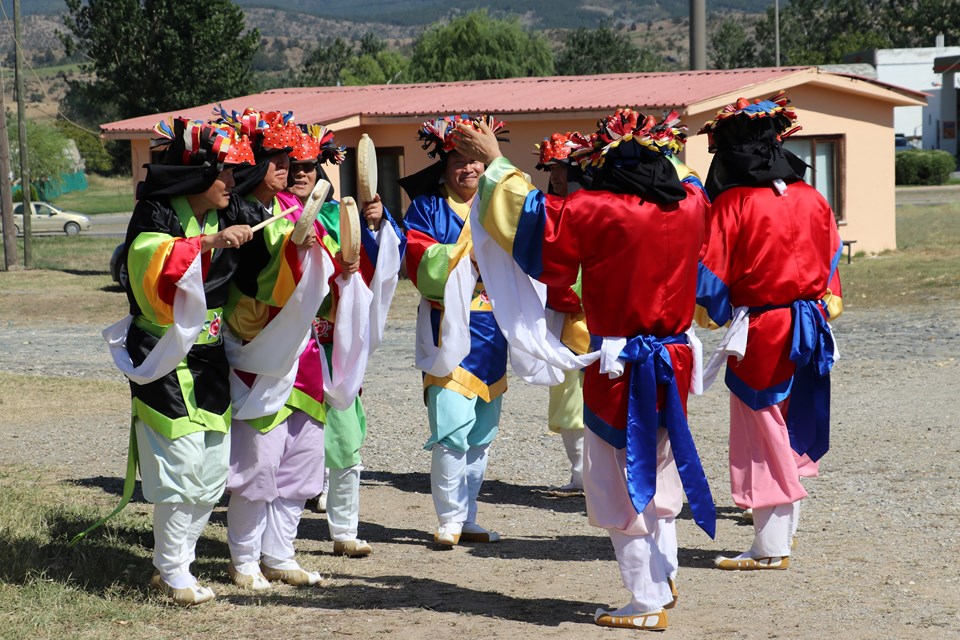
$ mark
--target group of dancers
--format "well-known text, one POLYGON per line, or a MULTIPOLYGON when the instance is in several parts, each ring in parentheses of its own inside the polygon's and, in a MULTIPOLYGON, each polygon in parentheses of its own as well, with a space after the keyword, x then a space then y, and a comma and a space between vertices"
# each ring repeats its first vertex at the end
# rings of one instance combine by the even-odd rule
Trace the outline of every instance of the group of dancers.
POLYGON ((539 168, 551 172, 548 194, 541 191, 499 151, 504 124, 489 116, 448 116, 425 122, 418 133, 434 164, 400 181, 411 202, 400 224, 376 197, 359 205, 360 255, 341 234, 341 207, 325 189, 324 164, 338 165, 345 157, 332 132, 319 124, 298 124, 291 113, 218 110, 207 122, 176 118, 155 128, 162 144, 141 185, 124 246, 130 315, 104 332, 118 366, 130 380, 132 403, 128 486, 138 467, 145 499, 154 504, 154 587, 177 605, 196 606, 216 596, 190 572, 197 542, 215 505, 227 490, 228 578, 239 587, 267 591, 276 582, 313 587, 323 577, 297 563, 294 544, 305 503, 322 494, 335 554, 363 558, 373 548, 358 536, 361 455, 367 425, 359 394, 368 359, 380 343, 402 260, 420 296, 414 361, 423 374, 436 546, 493 542, 501 538, 479 522, 477 500, 499 423, 509 361, 517 378, 550 387, 549 428, 560 433, 571 464, 571 481, 558 490, 584 493, 589 522, 609 532, 630 600, 623 608, 594 614, 598 625, 662 631, 678 598, 676 518, 686 497, 696 523, 713 538, 717 514, 686 417, 688 394, 707 387, 726 358, 730 404, 730 478, 734 503, 753 514, 755 539, 746 553, 716 560, 720 570, 787 569, 804 491, 799 478, 813 475, 829 443, 829 375, 835 354, 829 322, 843 311, 837 268, 842 246, 831 209, 803 179, 805 164, 782 146, 798 118, 782 93, 768 100, 738 100, 702 127, 714 155, 705 183, 678 159, 687 135, 675 111, 658 120, 624 108, 599 121, 596 132, 554 133, 539 144, 539 168), (728 327, 720 347, 704 370, 693 319, 706 328, 728 327))

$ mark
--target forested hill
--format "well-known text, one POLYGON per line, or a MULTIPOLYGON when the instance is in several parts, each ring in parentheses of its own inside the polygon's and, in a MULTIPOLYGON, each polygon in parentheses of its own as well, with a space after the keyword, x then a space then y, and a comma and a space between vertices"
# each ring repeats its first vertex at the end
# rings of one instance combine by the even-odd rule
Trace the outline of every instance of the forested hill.
MULTIPOLYGON (((338 20, 367 23, 376 22, 407 26, 428 25, 456 11, 464 12, 479 8, 488 8, 490 12, 498 15, 507 13, 520 15, 532 26, 544 28, 560 28, 595 27, 604 21, 613 24, 627 24, 661 20, 667 18, 684 17, 688 14, 689 2, 684 0, 536 0, 522 2, 518 0, 299 0, 295 3, 281 0, 233 0, 243 8, 267 8, 298 12, 338 20)), ((707 8, 709 12, 735 12, 751 14, 763 13, 770 4, 769 0, 709 0, 707 8)), ((25 15, 47 15, 65 13, 65 0, 21 0, 21 12, 25 15)), ((0 4, 8 15, 12 16, 12 0, 0 0, 0 4)))
MULTIPOLYGON (((507 13, 521 15, 530 26, 542 28, 560 28, 595 27, 604 22, 616 25, 638 23, 687 16, 690 2, 682 0, 580 0, 536 0, 521 2, 517 0, 299 0, 296 4, 296 11, 338 20, 361 22, 377 22, 409 26, 430 24, 456 11, 464 12, 479 8, 486 8, 492 13, 498 15, 507 13)), ((742 13, 763 13, 770 4, 769 0, 709 0, 707 9, 711 12, 735 11, 742 13)), ((260 7, 291 10, 291 3, 279 0, 234 0, 244 8, 260 7)))

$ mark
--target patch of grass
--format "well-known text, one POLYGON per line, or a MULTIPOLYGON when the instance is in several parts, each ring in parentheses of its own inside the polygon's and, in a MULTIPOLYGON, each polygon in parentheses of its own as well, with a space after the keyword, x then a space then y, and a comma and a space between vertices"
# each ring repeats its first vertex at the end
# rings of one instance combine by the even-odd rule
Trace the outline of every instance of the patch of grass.
POLYGON ((68 545, 71 537, 114 508, 118 497, 97 487, 59 478, 50 470, 19 464, 0 466, 0 550, 0 640, 39 639, 125 640, 227 637, 254 637, 253 629, 263 628, 259 637, 300 637, 303 603, 322 601, 323 591, 302 596, 280 593, 253 597, 226 582, 225 565, 230 560, 224 525, 215 522, 207 526, 199 542, 192 572, 218 592, 218 599, 196 610, 174 607, 145 588, 152 573, 152 506, 136 499, 124 510, 73 548, 68 545), (279 611, 280 604, 292 605, 279 611))
POLYGON ((960 202, 942 205, 897 208, 897 233, 899 250, 856 260, 848 266, 842 258, 840 268, 845 308, 882 308, 892 306, 910 306, 942 301, 960 301, 960 202))
MULTIPOLYGON (((107 272, 108 252, 96 254, 106 256, 93 268, 82 268, 71 271, 36 269, 0 273, 0 323, 10 323, 14 325, 27 325, 52 322, 65 322, 94 325, 102 327, 111 324, 124 316, 128 311, 127 300, 121 288, 113 282, 107 272)), ((74 242, 76 238, 65 241, 66 246, 74 242)), ((88 264, 91 258, 87 256, 82 264, 88 264)))
MULTIPOLYGON (((74 322, 106 326, 120 319, 127 311, 127 301, 122 289, 112 281, 109 272, 109 259, 119 240, 114 238, 81 235, 70 237, 63 235, 34 237, 32 243, 33 269, 7 272, 0 271, 0 298, 5 302, 0 307, 0 322, 11 322, 15 324, 28 324, 68 319, 74 322)), ((23 244, 20 238, 18 250, 18 263, 23 264, 23 244)))
POLYGON ((0 556, 0 610, 5 612, 0 638, 85 638, 130 637, 133 633, 118 633, 118 628, 158 621, 163 616, 164 608, 147 599, 142 587, 151 570, 148 550, 152 544, 151 522, 147 505, 135 505, 122 512, 91 540, 74 547, 68 547, 70 537, 101 516, 112 498, 100 496, 76 486, 59 482, 47 471, 18 465, 0 467, 0 491, 5 497, 0 503, 0 545, 5 550, 0 556))
POLYGON ((82 191, 76 191, 68 193, 54 200, 53 204, 63 209, 91 215, 102 213, 111 213, 132 211, 135 203, 132 182, 130 177, 105 177, 92 174, 88 176, 88 188, 82 191))
MULTIPOLYGON (((32 237, 32 266, 36 269, 54 270, 83 275, 109 275, 109 262, 113 251, 119 242, 117 238, 79 235, 72 237, 61 234, 36 236, 32 237)), ((23 259, 23 238, 18 238, 18 259, 22 265, 23 259)))

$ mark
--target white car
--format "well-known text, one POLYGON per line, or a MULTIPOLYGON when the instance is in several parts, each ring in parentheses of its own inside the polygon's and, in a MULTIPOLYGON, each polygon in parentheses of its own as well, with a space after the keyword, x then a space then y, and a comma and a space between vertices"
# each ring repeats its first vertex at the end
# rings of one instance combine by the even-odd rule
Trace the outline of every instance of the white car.
MULTIPOLYGON (((90 218, 85 215, 73 212, 64 211, 47 202, 30 202, 34 213, 31 219, 31 232, 62 232, 72 236, 77 234, 82 230, 88 230, 93 227, 90 218)), ((23 234, 23 202, 14 204, 14 221, 17 236, 23 234)))

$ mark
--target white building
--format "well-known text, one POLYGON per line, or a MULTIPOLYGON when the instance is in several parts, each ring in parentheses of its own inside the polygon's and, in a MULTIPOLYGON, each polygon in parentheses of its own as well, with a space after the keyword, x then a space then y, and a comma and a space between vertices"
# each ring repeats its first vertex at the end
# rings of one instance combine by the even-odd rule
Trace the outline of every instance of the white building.
MULTIPOLYGON (((940 34, 934 47, 904 49, 878 49, 855 52, 844 56, 844 61, 850 63, 868 63, 876 69, 876 80, 929 94, 926 106, 908 106, 894 108, 894 129, 895 133, 922 145, 925 149, 946 149, 956 153, 957 147, 955 137, 950 144, 944 140, 944 119, 941 115, 943 74, 935 71, 935 59, 960 55, 960 46, 944 47, 944 38, 940 34)), ((956 76, 950 75, 952 92, 947 97, 948 103, 960 85, 956 84, 956 76)), ((947 119, 946 134, 956 130, 956 117, 947 119)))

